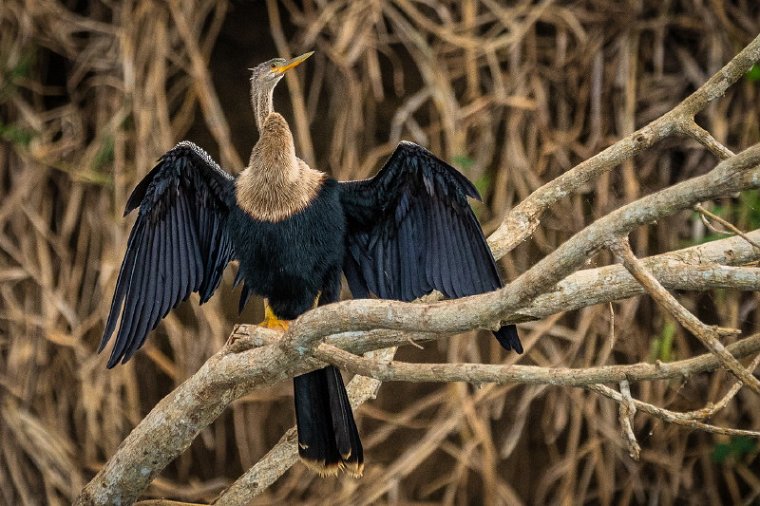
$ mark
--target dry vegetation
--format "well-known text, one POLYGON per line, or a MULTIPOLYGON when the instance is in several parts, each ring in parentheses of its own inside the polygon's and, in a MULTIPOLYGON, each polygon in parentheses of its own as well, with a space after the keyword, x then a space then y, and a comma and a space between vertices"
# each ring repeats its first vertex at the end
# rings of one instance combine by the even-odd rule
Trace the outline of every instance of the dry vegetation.
MULTIPOLYGON (((152 407, 222 347, 235 322, 255 322, 260 316, 255 303, 239 318, 230 273, 218 296, 201 309, 194 300, 169 316, 131 363, 106 372, 104 356, 94 356, 131 220, 120 217, 129 190, 160 154, 185 137, 205 146, 229 170, 239 170, 256 135, 248 105, 246 68, 266 59, 316 49, 317 55, 277 90, 276 107, 287 114, 303 159, 343 180, 370 175, 401 138, 417 141, 458 166, 481 187, 486 203, 476 207, 487 232, 495 231, 507 211, 547 182, 675 107, 760 33, 760 6, 753 0, 542 1, 450 0, 375 0, 282 2, 4 0, 0 8, 0 504, 69 504, 152 407)), ((515 383, 481 386, 399 382, 387 384, 356 413, 369 461, 364 479, 320 479, 298 464, 256 499, 262 503, 309 501, 316 503, 641 503, 656 497, 663 503, 751 503, 760 500, 758 440, 692 429, 666 422, 640 407, 629 432, 641 446, 639 462, 628 456, 636 446, 620 432, 630 418, 602 390, 515 383)), ((465 362, 582 368, 604 365, 680 360, 705 353, 704 347, 649 297, 642 296, 609 305, 598 304, 521 324, 525 355, 505 354, 489 336, 470 333, 400 350, 397 359, 418 362, 465 362)), ((532 235, 501 260, 506 280, 515 278, 587 225, 634 199, 708 172, 728 153, 684 137, 671 137, 598 177, 549 209, 532 235)), ((260 459, 294 422, 289 380, 241 396, 151 483, 144 496, 209 502, 260 459)), ((718 218, 682 211, 631 233, 631 244, 641 258, 697 244, 730 230, 721 218, 746 231, 760 228, 760 192, 752 190, 703 204, 718 218)), ((760 68, 755 68, 697 116, 697 122, 730 150, 738 153, 760 140, 760 68)), ((736 382, 729 372, 719 371, 629 384, 633 398, 677 413, 700 409, 723 398, 736 382)), ((677 300, 703 321, 752 334, 760 330, 757 294, 727 289, 677 291, 677 300)), ((719 408, 692 418, 723 427, 760 429, 760 397, 744 387, 719 408)), ((605 250, 589 259, 588 268, 615 262, 605 250)), ((637 263, 623 248, 617 251, 633 272, 637 263)), ((752 248, 742 264, 760 258, 752 248)), ((633 407, 622 385, 623 406, 633 407)), ((738 337, 720 335, 725 345, 738 337)))

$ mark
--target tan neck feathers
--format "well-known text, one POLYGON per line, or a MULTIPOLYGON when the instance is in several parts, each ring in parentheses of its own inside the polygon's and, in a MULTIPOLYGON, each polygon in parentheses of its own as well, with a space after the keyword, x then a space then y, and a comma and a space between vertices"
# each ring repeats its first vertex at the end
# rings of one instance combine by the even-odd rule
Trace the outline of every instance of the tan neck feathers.
POLYGON ((292 135, 284 118, 280 114, 272 112, 266 117, 260 130, 260 137, 252 152, 248 167, 241 173, 236 182, 236 194, 238 205, 253 218, 263 221, 277 222, 281 221, 306 208, 316 196, 326 176, 323 172, 309 168, 306 163, 296 157, 292 135))
POLYGON ((273 95, 274 87, 252 86, 251 94, 251 102, 258 130, 261 133, 267 118, 273 111, 273 95))

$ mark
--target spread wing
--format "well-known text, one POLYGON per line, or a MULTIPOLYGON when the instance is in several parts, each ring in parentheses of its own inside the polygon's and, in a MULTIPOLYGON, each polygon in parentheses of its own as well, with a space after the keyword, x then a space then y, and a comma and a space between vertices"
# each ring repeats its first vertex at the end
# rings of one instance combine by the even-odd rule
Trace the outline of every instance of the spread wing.
MULTIPOLYGON (((423 148, 411 142, 401 142, 383 167, 374 178, 358 181, 341 182, 341 199, 347 219, 347 250, 344 262, 344 272, 354 297, 367 297, 370 292, 381 298, 411 301, 436 289, 451 299, 496 290, 502 285, 494 259, 478 222, 467 201, 467 197, 481 199, 473 184, 456 170, 423 148)), ((515 326, 503 326, 495 335, 504 348, 523 352, 515 326)))
POLYGON ((233 178, 219 167, 202 149, 189 142, 182 142, 161 157, 158 163, 133 191, 126 205, 125 216, 139 206, 139 214, 130 234, 125 255, 119 273, 109 314, 98 352, 102 351, 114 331, 120 314, 121 319, 114 346, 108 362, 109 369, 120 361, 125 362, 142 346, 148 334, 168 312, 195 291, 199 292, 201 303, 208 300, 220 282, 223 271, 233 256, 233 249, 225 225, 233 197, 233 178))

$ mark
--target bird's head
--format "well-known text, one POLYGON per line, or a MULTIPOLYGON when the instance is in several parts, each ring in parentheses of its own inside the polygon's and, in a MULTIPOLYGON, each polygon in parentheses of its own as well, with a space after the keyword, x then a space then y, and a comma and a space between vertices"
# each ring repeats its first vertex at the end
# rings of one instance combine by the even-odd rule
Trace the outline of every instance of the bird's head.
POLYGON ((274 88, 287 71, 298 66, 311 56, 314 52, 312 51, 289 60, 281 58, 276 58, 263 63, 251 69, 251 102, 256 120, 257 126, 260 132, 267 118, 273 111, 272 100, 274 88))
POLYGON ((298 66, 315 53, 311 51, 289 60, 282 58, 277 58, 270 60, 250 69, 252 71, 251 78, 252 88, 257 89, 273 89, 287 71, 298 66))

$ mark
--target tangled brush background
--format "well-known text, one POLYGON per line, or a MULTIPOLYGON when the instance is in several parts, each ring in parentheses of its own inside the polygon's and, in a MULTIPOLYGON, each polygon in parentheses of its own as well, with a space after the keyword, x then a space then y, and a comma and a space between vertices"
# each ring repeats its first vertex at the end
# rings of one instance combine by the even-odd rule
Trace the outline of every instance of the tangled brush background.
MULTIPOLYGON (((240 317, 229 271, 218 296, 201 309, 193 299, 168 316, 133 361, 107 372, 104 357, 95 355, 131 220, 120 218, 129 191, 160 155, 181 139, 194 140, 230 170, 239 170, 257 136, 248 103, 248 68, 272 57, 318 51, 309 63, 275 92, 276 107, 289 119, 302 158, 342 180, 370 176, 401 138, 416 141, 462 169, 481 189, 486 203, 475 207, 487 233, 494 230, 507 210, 546 182, 672 108, 760 33, 760 6, 754 1, 673 0, 500 2, 493 0, 436 0, 260 2, 193 0, 150 1, 5 0, 0 8, 0 504, 69 504, 139 420, 161 399, 223 345, 234 323, 259 321, 256 303, 240 317)), ((356 413, 366 447, 368 467, 364 479, 321 479, 298 464, 260 498, 260 502, 367 503, 640 503, 655 496, 663 503, 751 503, 760 497, 757 442, 690 431, 641 416, 634 426, 643 449, 640 462, 632 461, 620 436, 615 404, 582 389, 516 385, 484 387, 391 383, 356 413)), ((526 355, 505 354, 488 336, 463 335, 425 347, 401 349, 399 359, 575 366, 681 359, 702 352, 701 346, 644 296, 615 304, 616 341, 610 347, 608 306, 596 306, 521 325, 526 355)), ((261 457, 293 422, 290 381, 243 396, 155 481, 145 495, 208 502, 261 457)), ((553 208, 536 233, 501 262, 505 279, 512 279, 588 223, 635 198, 712 169, 716 159, 692 140, 666 141, 553 208)), ((698 117, 700 124, 735 152, 756 143, 760 134, 760 71, 756 68, 698 117)), ((679 299, 706 322, 755 332, 760 326, 757 295, 725 290, 679 294, 679 299)), ((719 397, 730 377, 721 372, 677 381, 635 385, 637 398, 672 409, 687 410, 719 397)), ((695 216, 684 213, 632 235, 638 254, 649 255, 703 242, 714 234, 695 216)), ((760 192, 746 192, 712 208, 744 231, 760 228, 760 192)), ((712 423, 737 427, 760 428, 760 400, 744 390, 712 423)), ((594 267, 613 261, 608 255, 598 255, 594 267)))

